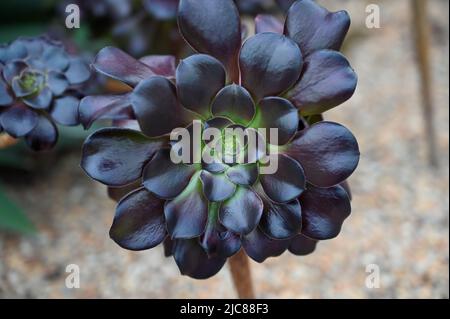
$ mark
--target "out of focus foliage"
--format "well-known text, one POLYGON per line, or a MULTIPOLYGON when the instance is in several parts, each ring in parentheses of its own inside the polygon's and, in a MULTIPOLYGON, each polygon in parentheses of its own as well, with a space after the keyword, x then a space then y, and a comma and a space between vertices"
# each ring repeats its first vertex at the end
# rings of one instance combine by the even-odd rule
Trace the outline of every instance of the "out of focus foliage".
POLYGON ((4 191, 0 186, 0 230, 4 230, 16 232, 23 234, 31 234, 35 233, 35 229, 33 225, 23 211, 18 207, 16 203, 9 199, 4 192, 4 191))
MULTIPOLYGON (((33 36, 46 33, 65 42, 75 50, 79 52, 87 51, 94 53, 106 45, 112 45, 120 47, 137 56, 155 53, 163 54, 179 50, 183 42, 178 35, 175 15, 163 14, 156 15, 147 4, 145 0, 72 0, 68 1, 62 0, 17 0, 13 1, 0 1, 0 42, 6 42, 14 40, 19 36, 33 36), (65 24, 66 15, 65 6, 72 3, 78 5, 80 9, 80 29, 66 29, 65 24)), ((167 2, 176 2, 176 0, 167 0, 167 2)))

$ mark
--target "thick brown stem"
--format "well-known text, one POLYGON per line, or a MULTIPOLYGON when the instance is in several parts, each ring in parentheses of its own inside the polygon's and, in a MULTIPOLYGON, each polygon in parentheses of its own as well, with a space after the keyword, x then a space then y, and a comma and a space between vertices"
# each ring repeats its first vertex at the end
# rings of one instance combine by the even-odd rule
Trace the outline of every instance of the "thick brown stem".
POLYGON ((413 24, 415 28, 415 39, 417 56, 419 69, 421 80, 422 104, 423 115, 425 123, 426 140, 428 149, 429 162, 432 167, 438 167, 438 160, 436 140, 436 135, 434 123, 434 111, 432 99, 431 84, 430 53, 429 46, 430 48, 429 38, 431 34, 430 30, 429 21, 427 15, 427 0, 413 0, 412 4, 413 6, 414 17, 413 24))
POLYGON ((229 259, 229 265, 235 288, 237 292, 240 299, 254 299, 255 297, 252 280, 249 259, 245 252, 241 249, 240 251, 229 259))

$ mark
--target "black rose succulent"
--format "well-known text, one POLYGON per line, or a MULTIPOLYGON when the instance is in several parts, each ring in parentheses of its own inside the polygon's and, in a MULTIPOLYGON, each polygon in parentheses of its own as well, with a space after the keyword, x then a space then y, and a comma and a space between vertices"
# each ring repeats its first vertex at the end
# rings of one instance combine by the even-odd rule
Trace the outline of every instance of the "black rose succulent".
POLYGON ((71 56, 66 52, 62 44, 45 37, 37 37, 35 38, 21 38, 9 44, 0 46, 0 132, 5 132, 15 138, 23 137, 31 148, 38 151, 52 148, 56 143, 58 136, 57 128, 55 123, 68 126, 78 125, 78 107, 80 95, 76 89, 90 78, 90 68, 82 58, 71 56))
MULTIPOLYGON (((140 130, 119 127, 102 129, 91 135, 84 144, 82 166, 89 176, 115 189, 114 195, 125 195, 119 202, 110 234, 112 239, 122 247, 133 250, 149 249, 164 242, 167 255, 172 255, 183 274, 196 278, 207 278, 218 272, 228 258, 243 248, 249 257, 259 262, 288 250, 297 255, 304 255, 314 251, 317 241, 337 237, 344 220, 351 214, 350 197, 345 181, 355 170, 359 160, 358 144, 351 132, 340 124, 320 120, 320 114, 350 98, 356 87, 356 75, 343 55, 338 52, 351 21, 345 12, 331 13, 309 0, 296 1, 289 10, 284 29, 275 21, 260 16, 256 21, 258 33, 241 43, 241 26, 237 8, 232 0, 180 0, 178 18, 180 31, 187 42, 199 53, 182 60, 174 70, 174 60, 167 57, 157 61, 154 56, 138 61, 118 49, 106 48, 99 52, 93 67, 99 72, 128 84, 133 91, 122 95, 91 96, 84 98, 80 105, 80 115, 86 126, 100 118, 125 119, 136 118, 140 130), (201 131, 211 128, 241 128, 249 136, 260 129, 277 129, 278 140, 255 134, 258 144, 265 147, 252 160, 240 161, 235 158, 238 143, 234 141, 210 162, 175 163, 171 156, 176 144, 168 135, 184 128, 192 132, 195 123, 201 123, 201 131), (278 169, 270 174, 263 173, 268 157, 278 162, 278 169)), ((201 149, 193 155, 201 158, 207 148, 203 143, 201 149)), ((246 156, 248 150, 245 142, 241 145, 246 156)))

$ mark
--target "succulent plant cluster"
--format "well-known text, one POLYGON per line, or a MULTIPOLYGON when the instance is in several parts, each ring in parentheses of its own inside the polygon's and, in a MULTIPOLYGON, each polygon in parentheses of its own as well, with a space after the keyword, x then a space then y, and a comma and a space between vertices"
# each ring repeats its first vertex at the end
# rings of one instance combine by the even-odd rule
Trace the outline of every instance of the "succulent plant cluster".
POLYGON ((88 80, 91 74, 89 67, 82 58, 71 56, 66 52, 62 44, 45 37, 36 37, 34 38, 20 38, 9 44, 0 46, 0 132, 5 132, 15 138, 23 137, 30 148, 37 151, 48 150, 54 146, 58 138, 56 123, 67 126, 78 125, 78 108, 80 96, 78 88, 88 80))
POLYGON ((82 22, 90 24, 90 29, 94 38, 111 38, 118 45, 124 48, 133 55, 141 55, 151 51, 158 51, 170 44, 171 49, 176 51, 175 46, 181 41, 174 27, 177 9, 179 0, 98 0, 94 1, 90 0, 68 0, 61 3, 59 10, 64 17, 67 4, 77 4, 81 12, 82 22), (161 38, 160 33, 165 33, 164 38, 161 38))
POLYGON ((90 177, 110 187, 111 194, 121 197, 109 236, 122 247, 132 250, 150 249, 164 242, 167 255, 173 255, 181 273, 197 279, 207 278, 217 273, 229 257, 243 249, 249 257, 260 263, 287 250, 299 256, 313 252, 318 241, 335 238, 351 211, 350 194, 345 181, 356 169, 359 159, 358 143, 351 132, 342 125, 321 120, 321 114, 349 99, 356 88, 357 78, 345 57, 338 52, 349 27, 350 19, 346 12, 331 12, 309 0, 298 0, 290 7, 284 26, 272 16, 258 16, 255 20, 257 34, 242 43, 239 13, 233 0, 181 0, 178 9, 178 25, 183 38, 197 53, 183 60, 175 68, 175 59, 168 56, 152 56, 137 60, 117 48, 108 47, 100 51, 93 65, 96 71, 129 85, 131 89, 127 94, 84 97, 80 104, 80 118, 86 127, 102 117, 118 121, 136 119, 135 128, 117 127, 101 129, 90 136, 83 145, 82 166, 90 177), (262 155, 251 162, 224 161, 220 157, 213 163, 174 163, 169 154, 175 146, 169 135, 180 128, 191 129, 193 121, 201 122, 202 129, 210 128, 241 127, 244 131, 274 128, 278 130, 278 141, 262 139, 263 144, 272 151, 278 162, 278 170, 272 174, 262 174, 262 155))

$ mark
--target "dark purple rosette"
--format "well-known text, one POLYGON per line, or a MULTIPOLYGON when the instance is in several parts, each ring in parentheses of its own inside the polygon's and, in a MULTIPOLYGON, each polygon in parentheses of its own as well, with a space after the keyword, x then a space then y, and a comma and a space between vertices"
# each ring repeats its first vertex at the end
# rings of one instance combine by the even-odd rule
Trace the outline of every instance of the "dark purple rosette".
POLYGON ((78 106, 81 95, 78 90, 89 78, 91 74, 89 67, 82 58, 69 55, 61 44, 46 37, 37 37, 35 38, 21 38, 9 44, 0 46, 0 132, 5 132, 15 138, 24 138, 27 144, 35 151, 47 150, 53 147, 57 141, 58 133, 56 124, 67 126, 74 126, 79 124, 78 113, 78 106))
MULTIPOLYGON (((330 13, 310 0, 298 1, 289 9, 286 26, 274 30, 264 25, 265 32, 257 33, 242 44, 240 18, 233 0, 181 0, 178 9, 178 21, 181 34, 197 53, 183 60, 174 68, 174 60, 165 56, 156 68, 154 56, 138 61, 116 48, 104 48, 98 55, 94 64, 96 70, 131 86, 132 92, 117 96, 92 96, 84 98, 80 105, 80 113, 86 125, 105 116, 113 119, 132 118, 138 122, 139 130, 122 127, 102 129, 92 134, 83 145, 82 167, 90 177, 110 187, 110 194, 116 198, 120 197, 110 235, 119 246, 133 250, 145 250, 164 243, 166 255, 172 254, 182 274, 201 279, 211 277, 220 270, 228 258, 242 249, 258 263, 287 251, 303 256, 314 251, 317 241, 336 238, 351 210, 350 197, 345 181, 357 167, 360 155, 357 141, 348 129, 337 123, 322 121, 321 113, 343 102, 351 96, 356 86, 356 75, 343 55, 337 51, 348 28, 348 14, 330 13), (176 138, 186 134, 194 146, 196 133, 203 137, 201 148, 189 147, 189 161, 177 162, 172 155, 180 155, 176 138), (205 139, 205 133, 215 130, 223 134, 228 129, 241 130, 246 138, 229 140, 226 134, 219 137, 222 148, 211 153, 211 140, 205 139), (269 133, 272 129, 277 133, 275 138, 269 133), (274 171, 269 169, 276 162, 274 171)), ((257 20, 259 31, 267 19, 257 20)))

